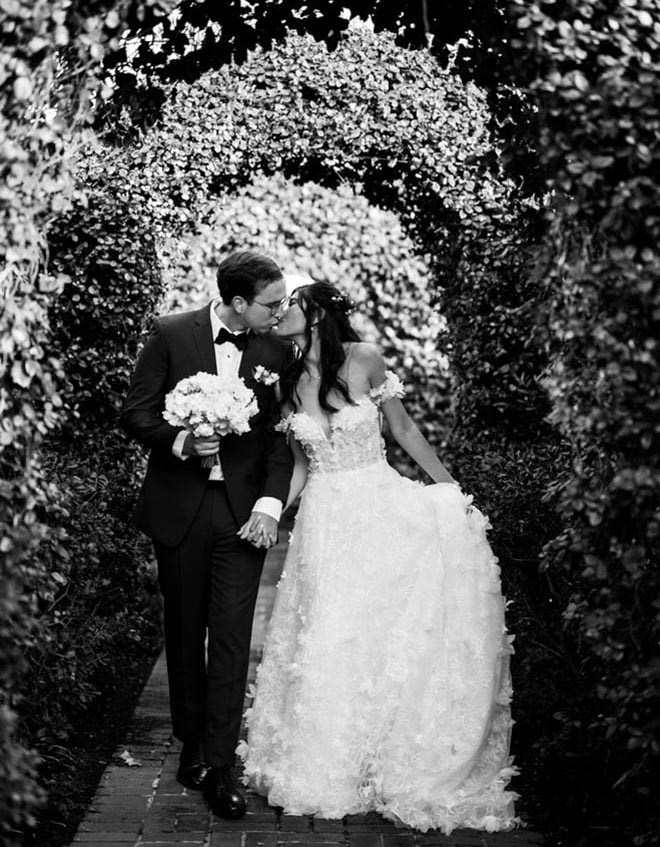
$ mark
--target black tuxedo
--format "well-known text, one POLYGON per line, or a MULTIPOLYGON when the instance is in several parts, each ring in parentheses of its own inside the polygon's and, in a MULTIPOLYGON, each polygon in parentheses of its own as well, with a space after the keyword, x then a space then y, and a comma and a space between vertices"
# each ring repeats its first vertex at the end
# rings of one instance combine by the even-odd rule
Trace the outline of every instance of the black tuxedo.
POLYGON ((238 737, 248 664, 253 611, 265 552, 236 537, 237 530, 247 520, 256 500, 263 495, 286 501, 294 462, 283 435, 272 430, 276 415, 275 388, 254 381, 253 371, 256 364, 278 373, 291 353, 291 347, 271 338, 250 334, 238 372, 255 394, 260 411, 250 420, 250 432, 221 438, 220 457, 225 483, 208 485, 208 471, 195 456, 183 461, 171 452, 178 430, 162 419, 165 395, 182 379, 200 371, 217 372, 209 305, 200 310, 158 318, 138 360, 133 379, 121 413, 121 422, 128 433, 150 449, 148 468, 135 510, 137 525, 154 540, 165 607, 165 634, 174 735, 187 742, 204 739, 208 763, 215 766, 232 765, 238 737), (208 669, 204 656, 208 626, 208 669))
MULTIPOLYGON (((204 495, 208 473, 197 458, 183 462, 172 453, 172 447, 179 430, 163 420, 164 396, 182 379, 201 371, 216 373, 216 363, 208 306, 197 311, 171 315, 157 319, 138 361, 132 383, 121 413, 122 424, 130 434, 151 450, 146 477, 136 508, 136 521, 139 528, 156 541, 167 546, 176 546, 186 533, 204 495)), ((237 521, 242 525, 247 519, 256 499, 261 496, 271 496, 286 501, 292 468, 291 454, 283 436, 272 432, 271 422, 275 397, 273 387, 255 382, 251 375, 257 363, 274 372, 279 372, 291 348, 271 338, 252 335, 241 359, 239 374, 256 394, 260 412, 250 421, 251 431, 242 435, 228 435, 221 439, 220 456, 229 499, 237 521)))

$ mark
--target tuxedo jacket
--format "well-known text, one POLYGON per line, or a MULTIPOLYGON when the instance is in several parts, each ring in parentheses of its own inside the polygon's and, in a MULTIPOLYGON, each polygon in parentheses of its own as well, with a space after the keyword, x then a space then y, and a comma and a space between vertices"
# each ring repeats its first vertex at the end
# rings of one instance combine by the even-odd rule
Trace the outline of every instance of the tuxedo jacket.
MULTIPOLYGON (((169 424, 163 418, 166 394, 182 379, 200 372, 216 373, 216 360, 211 328, 210 309, 209 304, 204 309, 157 318, 138 359, 130 387, 121 411, 120 421, 125 430, 150 450, 146 475, 135 507, 136 525, 154 540, 169 547, 177 546, 183 539, 201 503, 209 477, 209 468, 202 468, 200 457, 192 456, 183 461, 172 453, 172 446, 180 429, 169 424)), ((220 439, 220 459, 230 504, 239 526, 247 520, 256 500, 263 495, 286 501, 293 467, 293 457, 283 434, 273 430, 278 414, 274 387, 254 381, 253 370, 258 364, 273 372, 279 372, 292 353, 289 345, 268 337, 249 333, 247 346, 242 355, 238 374, 255 393, 259 411, 250 421, 250 431, 242 435, 229 434, 220 439)))

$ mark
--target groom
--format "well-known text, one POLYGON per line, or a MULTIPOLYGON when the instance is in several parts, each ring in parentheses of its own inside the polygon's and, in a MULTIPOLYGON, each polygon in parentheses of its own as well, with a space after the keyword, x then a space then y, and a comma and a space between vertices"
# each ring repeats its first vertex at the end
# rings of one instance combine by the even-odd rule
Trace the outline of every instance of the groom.
POLYGON ((190 789, 204 789, 212 809, 223 818, 240 818, 247 805, 231 774, 238 739, 248 667, 253 611, 266 550, 276 542, 280 513, 288 493, 293 460, 283 435, 272 430, 277 411, 274 387, 253 379, 257 364, 276 374, 292 354, 290 348, 266 335, 280 319, 287 292, 281 271, 271 259, 248 250, 230 254, 219 266, 217 276, 219 297, 202 309, 158 318, 140 355, 120 419, 127 432, 150 450, 147 472, 136 506, 136 525, 153 539, 164 603, 165 639, 173 732, 183 743, 176 779, 190 789), (255 393, 259 408, 246 434, 201 438, 167 424, 162 416, 166 394, 182 379, 201 371, 223 375, 238 374, 255 393), (219 453, 219 463, 210 470, 201 466, 201 458, 219 453), (208 634, 208 658, 204 646, 208 634))

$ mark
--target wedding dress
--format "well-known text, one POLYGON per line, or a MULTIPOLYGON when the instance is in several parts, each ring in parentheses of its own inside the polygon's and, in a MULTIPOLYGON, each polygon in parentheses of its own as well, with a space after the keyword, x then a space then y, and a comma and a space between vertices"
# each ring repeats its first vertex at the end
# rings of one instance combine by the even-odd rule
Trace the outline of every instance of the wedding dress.
POLYGON ((506 634, 498 564, 486 540, 487 520, 453 484, 424 485, 401 476, 386 462, 380 430, 380 402, 403 393, 399 379, 390 371, 384 383, 364 398, 332 415, 329 437, 318 419, 302 412, 290 414, 279 426, 299 441, 309 459, 309 476, 300 503, 260 665, 253 705, 247 712, 248 739, 237 748, 244 765, 244 781, 290 814, 336 818, 373 810, 422 831, 435 827, 449 834, 456 826, 500 831, 514 826, 513 793, 505 788, 514 770, 509 756, 511 687, 508 664, 512 638, 506 634))

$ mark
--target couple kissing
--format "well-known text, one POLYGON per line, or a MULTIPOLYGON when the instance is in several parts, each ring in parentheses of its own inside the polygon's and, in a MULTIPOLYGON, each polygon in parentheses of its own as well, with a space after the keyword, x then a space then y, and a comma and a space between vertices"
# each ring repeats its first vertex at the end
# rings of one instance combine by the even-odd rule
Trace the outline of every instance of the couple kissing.
POLYGON ((505 830, 515 825, 509 749, 511 727, 510 640, 506 633, 498 566, 486 539, 486 519, 470 502, 406 412, 402 400, 405 388, 374 345, 362 342, 350 322, 351 300, 331 283, 314 282, 287 293, 282 271, 271 259, 249 250, 229 254, 217 268, 218 297, 200 310, 158 317, 139 357, 120 418, 125 430, 149 450, 148 468, 136 505, 136 523, 153 541, 164 604, 165 639, 173 733, 183 744, 176 778, 189 789, 204 791, 212 811, 224 818, 240 818, 246 812, 245 784, 288 813, 333 818, 374 811, 413 828, 505 830), (227 379, 242 378, 257 400, 247 432, 197 436, 164 420, 165 398, 180 381, 201 371, 227 379), (239 742, 254 610, 265 554, 277 541, 280 515, 296 501, 299 505, 258 674, 255 699, 246 714, 247 740, 239 742), (382 425, 434 483, 424 486, 401 475, 386 462, 382 425), (242 765, 242 784, 237 779, 236 753, 242 765))

